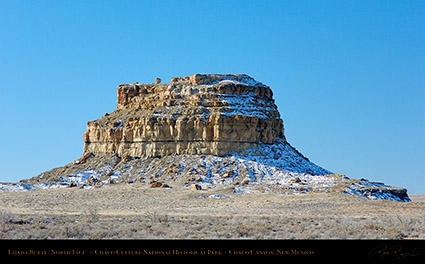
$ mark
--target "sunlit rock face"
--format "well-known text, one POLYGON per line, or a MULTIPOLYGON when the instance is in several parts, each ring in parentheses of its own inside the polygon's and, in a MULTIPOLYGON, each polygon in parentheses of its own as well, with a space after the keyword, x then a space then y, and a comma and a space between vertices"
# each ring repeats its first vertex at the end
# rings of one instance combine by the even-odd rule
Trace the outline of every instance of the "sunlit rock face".
POLYGON ((178 78, 172 78, 170 84, 161 84, 158 78, 154 84, 124 84, 119 86, 117 92, 117 110, 110 114, 87 124, 87 131, 84 135, 84 152, 115 154, 119 156, 144 157, 161 157, 173 154, 207 154, 221 156, 255 147, 260 143, 273 144, 278 140, 285 140, 282 120, 274 102, 272 90, 267 86, 246 75, 214 74, 201 75, 196 74, 188 77, 178 78))

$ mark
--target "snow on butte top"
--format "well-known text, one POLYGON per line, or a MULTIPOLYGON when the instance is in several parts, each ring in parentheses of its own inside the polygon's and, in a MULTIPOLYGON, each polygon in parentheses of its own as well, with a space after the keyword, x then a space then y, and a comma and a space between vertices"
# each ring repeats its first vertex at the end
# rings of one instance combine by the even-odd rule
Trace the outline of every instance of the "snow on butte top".
POLYGON ((194 75, 183 77, 172 77, 169 84, 161 84, 161 78, 155 78, 155 83, 149 84, 139 84, 138 82, 119 85, 125 87, 130 87, 136 85, 141 85, 145 86, 150 87, 161 85, 167 85, 171 84, 182 85, 213 85, 221 83, 230 83, 242 85, 253 86, 260 86, 267 87, 267 86, 257 81, 253 78, 245 74, 194 74, 194 75))
POLYGON ((183 83, 193 85, 213 85, 222 82, 231 82, 235 84, 239 84, 251 86, 264 85, 258 82, 253 78, 245 74, 195 74, 190 76, 181 78, 182 77, 174 77, 170 80, 172 84, 177 83, 183 83))

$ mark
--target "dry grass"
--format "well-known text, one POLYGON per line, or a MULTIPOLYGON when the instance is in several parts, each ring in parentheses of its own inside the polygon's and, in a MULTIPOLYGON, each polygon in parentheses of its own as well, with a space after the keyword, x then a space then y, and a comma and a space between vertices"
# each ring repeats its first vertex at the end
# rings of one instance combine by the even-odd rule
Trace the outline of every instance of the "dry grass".
POLYGON ((163 189, 152 189, 143 184, 122 184, 105 188, 86 190, 74 188, 42 190, 17 193, 0 193, 0 238, 5 239, 194 239, 233 239, 237 238, 272 239, 408 239, 425 238, 425 203, 417 202, 406 203, 378 200, 376 201, 354 196, 334 193, 313 193, 298 195, 279 195, 275 193, 256 190, 244 195, 235 195, 232 188, 228 188, 194 191, 179 188, 163 189), (213 194, 232 195, 226 198, 202 198, 213 194))

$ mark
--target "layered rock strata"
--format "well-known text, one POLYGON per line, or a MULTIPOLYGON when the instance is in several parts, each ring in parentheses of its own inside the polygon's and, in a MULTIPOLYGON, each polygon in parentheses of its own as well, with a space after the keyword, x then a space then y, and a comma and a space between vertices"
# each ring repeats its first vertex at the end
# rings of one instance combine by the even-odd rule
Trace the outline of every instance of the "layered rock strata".
POLYGON ((116 111, 101 118, 87 123, 87 131, 84 135, 84 152, 117 154, 119 156, 144 157, 161 157, 173 154, 207 154, 223 156, 233 152, 255 147, 260 143, 273 144, 278 138, 284 139, 283 122, 274 102, 272 90, 267 86, 246 75, 222 75, 216 74, 204 75, 197 74, 182 78, 172 78, 171 84, 140 84, 136 83, 120 85, 117 91, 118 102, 116 111))

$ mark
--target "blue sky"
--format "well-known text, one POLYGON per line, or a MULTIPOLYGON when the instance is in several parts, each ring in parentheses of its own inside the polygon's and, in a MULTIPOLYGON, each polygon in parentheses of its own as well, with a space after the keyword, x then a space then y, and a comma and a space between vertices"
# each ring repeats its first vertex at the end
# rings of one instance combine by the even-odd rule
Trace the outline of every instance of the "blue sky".
POLYGON ((83 134, 86 129, 86 122, 99 118, 116 108, 116 89, 119 84, 134 82, 151 83, 157 77, 168 83, 171 77, 186 76, 196 73, 245 73, 270 86, 274 92, 275 101, 282 116, 288 141, 313 162, 329 170, 355 178, 363 178, 409 189, 409 194, 425 193, 425 15, 425 1, 160 1, 2 1, 0 3, 0 87, 1 110, 0 137, 2 141, 0 152, 0 182, 29 178, 52 168, 65 165, 80 157, 83 151, 83 134))

